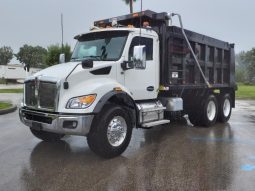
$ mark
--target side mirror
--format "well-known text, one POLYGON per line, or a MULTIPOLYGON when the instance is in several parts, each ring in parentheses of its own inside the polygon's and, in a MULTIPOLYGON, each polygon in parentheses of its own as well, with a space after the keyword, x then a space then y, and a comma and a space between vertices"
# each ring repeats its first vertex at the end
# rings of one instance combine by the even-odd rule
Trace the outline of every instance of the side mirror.
POLYGON ((136 46, 134 47, 133 56, 133 60, 135 67, 135 68, 140 69, 145 69, 146 67, 146 46, 144 45, 138 45, 140 46, 136 46))
POLYGON ((93 60, 83 60, 82 63, 82 68, 84 69, 93 68, 93 60))
POLYGON ((65 63, 65 54, 60 54, 59 57, 59 64, 65 63))

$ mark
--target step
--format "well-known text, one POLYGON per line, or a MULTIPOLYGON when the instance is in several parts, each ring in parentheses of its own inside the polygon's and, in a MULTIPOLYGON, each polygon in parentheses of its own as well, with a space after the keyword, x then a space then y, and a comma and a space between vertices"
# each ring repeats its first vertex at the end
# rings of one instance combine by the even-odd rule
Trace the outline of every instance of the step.
POLYGON ((158 121, 155 121, 142 124, 141 126, 147 128, 160 125, 170 123, 170 120, 162 120, 158 121))
POLYGON ((142 114, 143 113, 148 112, 158 111, 162 111, 166 109, 166 107, 155 107, 155 108, 141 109, 142 114))

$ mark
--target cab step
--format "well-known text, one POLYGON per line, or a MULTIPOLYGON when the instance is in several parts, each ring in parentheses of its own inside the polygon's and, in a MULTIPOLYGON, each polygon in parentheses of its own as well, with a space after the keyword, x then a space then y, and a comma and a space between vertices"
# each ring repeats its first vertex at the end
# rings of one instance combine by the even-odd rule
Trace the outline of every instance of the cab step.
POLYGON ((162 120, 158 121, 155 121, 142 124, 141 126, 145 128, 150 128, 151 127, 160 125, 170 123, 170 120, 162 120))

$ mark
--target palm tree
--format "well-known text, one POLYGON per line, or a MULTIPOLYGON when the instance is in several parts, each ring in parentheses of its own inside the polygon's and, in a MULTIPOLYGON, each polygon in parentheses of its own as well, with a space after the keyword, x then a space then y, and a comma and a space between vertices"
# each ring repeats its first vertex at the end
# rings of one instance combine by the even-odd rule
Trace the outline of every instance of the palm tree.
POLYGON ((126 2, 125 3, 130 5, 130 13, 133 13, 133 3, 137 1, 138 0, 122 0, 126 2))

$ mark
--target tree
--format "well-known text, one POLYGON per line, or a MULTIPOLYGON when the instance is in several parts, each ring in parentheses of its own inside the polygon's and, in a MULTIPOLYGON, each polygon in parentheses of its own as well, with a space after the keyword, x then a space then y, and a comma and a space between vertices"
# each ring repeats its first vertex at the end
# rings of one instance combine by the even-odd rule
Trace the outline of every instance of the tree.
POLYGON ((46 61, 47 65, 50 66, 55 65, 59 63, 59 56, 62 52, 63 53, 65 54, 65 59, 67 62, 70 61, 71 57, 71 47, 67 44, 66 43, 63 47, 63 51, 62 48, 59 44, 54 44, 56 45, 50 45, 48 48, 48 53, 46 61))
POLYGON ((243 52, 240 56, 241 61, 245 67, 245 69, 247 73, 247 77, 248 81, 251 81, 255 76, 255 48, 252 48, 252 50, 245 52, 243 52))
POLYGON ((129 3, 130 7, 130 13, 133 13, 133 3, 137 1, 138 0, 122 0, 126 2, 125 3, 128 5, 129 3))
POLYGON ((248 81, 247 68, 247 64, 242 58, 244 57, 245 53, 244 51, 241 52, 235 55, 236 63, 236 70, 235 74, 237 82, 244 82, 248 81))
POLYGON ((10 48, 12 47, 4 46, 0 48, 0 65, 6 65, 10 62, 13 57, 13 50, 10 48))
POLYGON ((44 48, 40 46, 35 46, 37 47, 30 46, 26 44, 24 46, 20 48, 19 52, 15 55, 16 57, 21 63, 26 65, 30 67, 43 67, 46 63, 47 50, 44 48))

